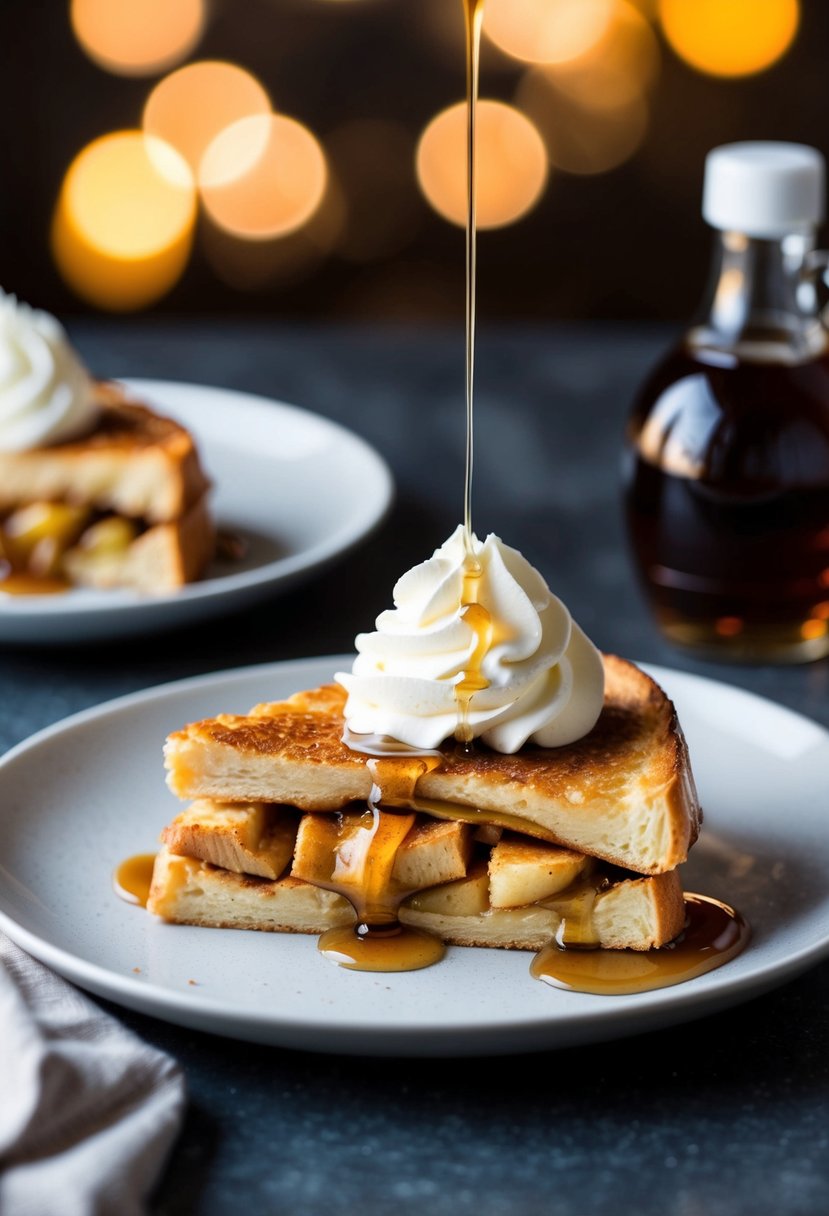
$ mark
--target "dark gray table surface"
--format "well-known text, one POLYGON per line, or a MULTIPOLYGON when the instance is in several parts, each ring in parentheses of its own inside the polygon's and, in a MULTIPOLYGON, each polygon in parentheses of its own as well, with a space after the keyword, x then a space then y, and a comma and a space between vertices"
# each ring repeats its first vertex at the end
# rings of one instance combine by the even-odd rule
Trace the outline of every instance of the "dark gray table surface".
MULTIPOLYGON (((287 1052, 224 1040, 107 1006, 138 1034, 176 1055, 186 1070, 191 1100, 184 1129, 152 1206, 155 1213, 341 1213, 474 1216, 601 1216, 622 1211, 648 1216, 798 1216, 829 1211, 829 963, 786 986, 722 1015, 617 1043, 510 1059, 373 1062, 287 1052)), ((0 749, 73 711, 126 692, 191 674, 265 661, 351 650, 353 636, 387 606, 395 577, 438 545, 461 518, 463 440, 461 333, 289 328, 265 324, 132 320, 76 323, 69 329, 91 367, 101 376, 154 376, 245 389, 300 404, 352 427, 383 452, 397 478, 398 500, 384 526, 340 566, 257 608, 194 629, 105 646, 4 650, 0 656, 0 749)), ((669 336, 666 331, 606 326, 482 333, 478 373, 475 526, 479 535, 492 530, 523 550, 601 648, 722 679, 773 698, 829 725, 829 663, 782 669, 714 666, 671 649, 657 637, 634 584, 621 529, 618 480, 620 437, 632 391, 669 336)))

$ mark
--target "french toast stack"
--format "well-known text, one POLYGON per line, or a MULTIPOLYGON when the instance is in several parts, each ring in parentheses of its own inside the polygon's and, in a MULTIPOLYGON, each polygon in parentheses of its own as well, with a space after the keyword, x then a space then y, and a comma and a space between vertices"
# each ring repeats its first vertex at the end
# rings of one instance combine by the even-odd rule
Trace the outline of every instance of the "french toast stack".
POLYGON ((117 385, 101 383, 95 387, 99 414, 95 430, 85 437, 20 452, 0 452, 0 565, 33 579, 62 579, 71 585, 103 588, 128 587, 145 592, 165 592, 197 579, 214 553, 215 535, 207 504, 209 483, 201 467, 192 437, 182 426, 129 399, 117 385))
MULTIPOLYGON (((479 745, 467 753, 448 741, 437 766, 424 772, 396 807, 410 814, 411 825, 394 855, 388 881, 408 893, 399 908, 399 921, 429 930, 453 944, 538 950, 557 936, 564 943, 643 951, 672 941, 683 929, 685 913, 678 868, 697 836, 700 814, 684 740, 671 704, 652 679, 626 661, 606 655, 605 708, 591 734, 576 743, 551 750, 529 745, 516 755, 502 755, 479 745)), ((352 906, 342 895, 314 883, 333 869, 332 850, 364 821, 373 778, 365 757, 343 744, 345 691, 333 685, 253 708, 247 716, 224 715, 190 725, 169 737, 165 751, 170 789, 191 804, 164 830, 147 908, 164 920, 195 925, 313 933, 356 920, 352 906)))

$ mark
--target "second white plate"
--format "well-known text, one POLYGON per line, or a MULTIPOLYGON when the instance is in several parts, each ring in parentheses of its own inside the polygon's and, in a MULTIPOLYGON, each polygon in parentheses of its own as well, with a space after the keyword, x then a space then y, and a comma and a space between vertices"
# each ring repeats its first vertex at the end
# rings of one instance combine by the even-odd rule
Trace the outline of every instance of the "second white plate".
POLYGON ((178 807, 164 785, 160 748, 166 733, 190 721, 222 711, 243 713, 253 704, 327 681, 345 660, 313 659, 206 676, 133 695, 73 717, 24 742, 0 762, 0 926, 22 947, 76 983, 115 1002, 182 1025, 264 1043, 322 1051, 369 1054, 452 1055, 524 1051, 611 1038, 687 1020, 751 997, 783 981, 829 954, 829 833, 829 733, 807 719, 738 689, 665 669, 651 670, 675 701, 686 732, 706 816, 704 830, 683 873, 687 888, 735 903, 752 924, 753 938, 745 953, 721 969, 675 987, 628 997, 600 997, 554 990, 530 979, 528 953, 451 948, 441 965, 401 976, 339 971, 318 954, 313 937, 169 926, 118 900, 111 888, 111 871, 126 856, 155 849, 159 832, 178 807))
POLYGON ((214 561, 203 580, 171 594, 144 597, 128 591, 74 590, 59 596, 0 597, 0 642, 61 643, 117 637, 180 625, 225 612, 285 589, 346 552, 376 527, 390 505, 394 487, 388 466, 368 443, 341 426, 301 408, 240 392, 182 383, 138 379, 123 381, 137 398, 183 423, 195 436, 204 466, 214 484, 212 507, 220 527, 239 534, 248 544, 247 555, 238 563, 214 561))

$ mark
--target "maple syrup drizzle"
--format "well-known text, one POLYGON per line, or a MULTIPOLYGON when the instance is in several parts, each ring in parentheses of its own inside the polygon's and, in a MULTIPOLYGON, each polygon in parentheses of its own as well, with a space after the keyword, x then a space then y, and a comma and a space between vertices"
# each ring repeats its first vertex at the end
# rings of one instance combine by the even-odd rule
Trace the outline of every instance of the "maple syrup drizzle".
POLYGON ((551 844, 559 845, 558 839, 546 829, 519 816, 503 812, 461 805, 456 803, 422 796, 416 793, 407 802, 398 804, 439 819, 456 820, 471 824, 477 827, 488 826, 517 832, 524 836, 546 841, 551 844))
POLYGON ((742 951, 750 939, 750 928, 740 914, 728 905, 709 897, 696 894, 685 894, 686 924, 683 933, 673 942, 660 948, 646 951, 616 950, 594 948, 564 948, 555 942, 547 946, 536 955, 529 970, 533 977, 558 988, 599 995, 628 995, 679 984, 722 966, 742 951))
POLYGON ((155 854, 138 854, 128 858, 119 864, 113 874, 113 887, 117 895, 126 902, 142 907, 146 907, 152 881, 155 854))
POLYGON ((411 891, 394 877, 394 865, 398 850, 414 823, 414 813, 398 814, 373 807, 362 813, 342 813, 334 817, 315 816, 313 824, 318 846, 314 851, 319 860, 312 874, 294 870, 296 876, 344 896, 354 906, 357 924, 334 927, 320 936, 317 947, 327 959, 349 969, 385 972, 415 970, 439 961, 445 952, 444 942, 423 930, 399 924, 398 906, 411 891))
POLYGON ((493 624, 491 615, 485 607, 478 602, 479 585, 482 571, 476 558, 473 566, 468 558, 464 568, 460 618, 472 629, 475 644, 466 667, 462 670, 460 680, 454 685, 454 694, 458 709, 458 721, 455 731, 455 739, 468 751, 472 749, 473 733, 469 719, 470 705, 474 694, 489 687, 489 682, 483 674, 482 665, 491 645, 493 633, 493 624))
POLYGON ((599 945, 599 936, 594 924, 593 913, 597 896, 611 885, 607 877, 598 872, 579 879, 568 888, 543 903, 555 909, 562 918, 554 937, 554 942, 559 950, 596 949, 599 945))
POLYGON ((436 755, 416 755, 405 762, 395 759, 369 758, 367 764, 373 783, 368 802, 369 809, 378 809, 382 806, 403 809, 413 809, 417 784, 421 777, 438 768, 443 760, 443 756, 439 753, 436 755))

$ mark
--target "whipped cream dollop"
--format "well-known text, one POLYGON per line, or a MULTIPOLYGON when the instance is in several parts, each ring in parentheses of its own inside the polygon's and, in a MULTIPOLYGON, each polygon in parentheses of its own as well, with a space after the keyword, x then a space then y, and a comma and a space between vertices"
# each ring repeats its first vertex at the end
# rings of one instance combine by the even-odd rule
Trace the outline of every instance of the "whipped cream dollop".
POLYGON ((92 379, 70 345, 64 329, 53 316, 18 302, 15 297, 0 291, 0 451, 17 452, 82 436, 94 427, 97 416, 92 379))
MULTIPOLYGON (((476 602, 486 609, 492 624, 491 641, 477 668, 488 685, 472 695, 465 721, 474 736, 501 753, 514 754, 529 740, 545 747, 561 746, 581 738, 593 728, 603 705, 604 673, 602 657, 540 575, 522 555, 492 534, 483 543, 472 536, 472 552, 481 570, 476 582, 476 602)), ((429 559, 401 576, 393 591, 395 608, 384 612, 376 620, 376 632, 356 636, 357 657, 350 672, 335 676, 348 693, 344 716, 351 734, 384 734, 419 749, 432 749, 454 734, 460 717, 456 688, 472 664, 480 639, 463 615, 464 568, 467 556, 462 526, 429 559)))

